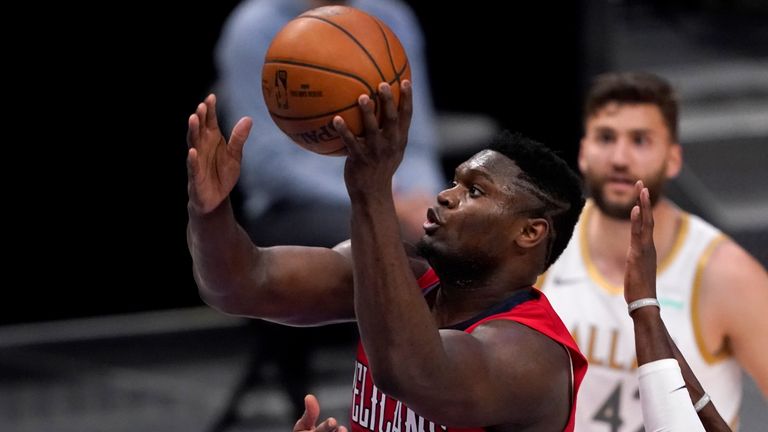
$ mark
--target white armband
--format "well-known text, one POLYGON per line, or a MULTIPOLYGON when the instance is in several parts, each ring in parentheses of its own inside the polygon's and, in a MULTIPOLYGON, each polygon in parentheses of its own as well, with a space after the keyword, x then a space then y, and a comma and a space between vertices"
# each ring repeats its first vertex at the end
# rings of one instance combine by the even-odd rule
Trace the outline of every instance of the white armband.
POLYGON ((644 424, 646 432, 705 431, 695 411, 683 379, 679 365, 675 358, 657 360, 638 367, 640 397, 644 424))

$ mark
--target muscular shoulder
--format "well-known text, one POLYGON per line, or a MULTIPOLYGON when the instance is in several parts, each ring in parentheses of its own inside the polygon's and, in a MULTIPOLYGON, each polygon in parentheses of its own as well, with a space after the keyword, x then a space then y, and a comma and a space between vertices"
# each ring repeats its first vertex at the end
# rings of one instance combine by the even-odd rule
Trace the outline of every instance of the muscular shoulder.
POLYGON ((725 239, 715 246, 708 260, 704 263, 705 267, 701 271, 701 298, 699 306, 702 316, 708 316, 715 320, 714 325, 727 333, 729 328, 733 327, 731 321, 743 319, 752 315, 751 311, 761 314, 768 305, 768 274, 762 265, 737 244, 729 239, 725 239), (753 309, 757 308, 762 309, 762 312, 753 309))
POLYGON ((524 386, 526 390, 524 403, 529 404, 538 401, 546 401, 548 407, 545 411, 551 414, 552 407, 558 406, 567 410, 569 403, 570 359, 564 347, 547 336, 527 326, 508 319, 496 319, 484 323, 476 328, 472 333, 481 343, 498 364, 506 365, 500 379, 508 380, 509 385, 524 386))
POLYGON ((742 295, 749 295, 750 291, 768 289, 768 275, 760 263, 741 247, 730 239, 725 239, 715 246, 702 271, 702 288, 705 293, 719 297, 723 296, 742 295))

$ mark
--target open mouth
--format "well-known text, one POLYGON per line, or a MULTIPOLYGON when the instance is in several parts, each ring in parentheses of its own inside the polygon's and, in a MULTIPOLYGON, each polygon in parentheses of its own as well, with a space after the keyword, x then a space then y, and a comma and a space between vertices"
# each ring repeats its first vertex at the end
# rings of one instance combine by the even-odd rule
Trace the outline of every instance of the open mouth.
POLYGON ((442 223, 437 212, 434 208, 429 208, 427 211, 426 220, 423 225, 423 228, 426 234, 431 234, 435 232, 439 227, 442 223))

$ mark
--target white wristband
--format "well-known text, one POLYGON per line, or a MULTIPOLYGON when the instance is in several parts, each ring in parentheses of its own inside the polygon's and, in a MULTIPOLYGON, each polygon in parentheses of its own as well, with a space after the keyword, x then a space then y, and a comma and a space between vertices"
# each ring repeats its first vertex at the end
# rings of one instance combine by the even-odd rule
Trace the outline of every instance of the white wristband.
POLYGON ((694 408, 696 412, 700 412, 711 400, 710 396, 705 392, 703 396, 694 404, 694 408))
POLYGON ((633 311, 640 308, 648 306, 655 306, 660 308, 660 304, 656 298, 642 298, 631 302, 628 306, 628 313, 631 315, 633 311))

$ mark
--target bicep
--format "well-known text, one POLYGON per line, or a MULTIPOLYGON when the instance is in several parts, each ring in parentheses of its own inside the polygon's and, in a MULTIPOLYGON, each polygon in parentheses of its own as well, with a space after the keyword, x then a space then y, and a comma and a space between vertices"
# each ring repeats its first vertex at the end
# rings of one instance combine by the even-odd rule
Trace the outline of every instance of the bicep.
POLYGON ((332 249, 313 247, 291 246, 278 246, 261 249, 263 263, 254 278, 257 284, 264 288, 261 295, 242 299, 246 304, 245 315, 255 315, 261 318, 291 325, 315 325, 354 320, 352 265, 350 260, 342 254, 332 249), (257 313, 249 314, 249 310, 257 313))
POLYGON ((494 425, 508 423, 527 424, 539 417, 543 406, 552 407, 553 400, 568 404, 568 383, 570 379, 570 368, 567 355, 560 345, 538 332, 518 323, 507 320, 494 320, 480 326, 471 334, 454 330, 440 330, 447 361, 441 365, 432 365, 441 369, 418 398, 414 394, 414 409, 442 423, 459 426, 494 425))

